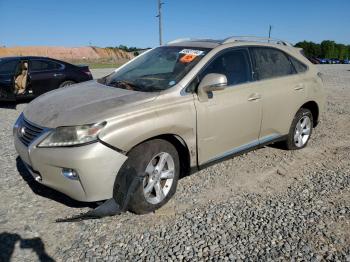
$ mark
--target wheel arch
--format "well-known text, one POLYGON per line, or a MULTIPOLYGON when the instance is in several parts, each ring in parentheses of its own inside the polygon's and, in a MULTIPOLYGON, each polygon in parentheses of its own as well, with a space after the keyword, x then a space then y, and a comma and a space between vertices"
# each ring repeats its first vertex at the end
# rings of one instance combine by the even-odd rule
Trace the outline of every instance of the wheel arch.
POLYGON ((65 79, 61 81, 61 84, 65 82, 70 81, 76 83, 78 83, 78 81, 75 81, 77 80, 71 77, 66 77, 68 78, 63 78, 65 79))
POLYGON ((311 111, 313 118, 313 127, 316 127, 318 125, 319 119, 319 108, 318 104, 314 101, 309 101, 305 103, 299 108, 303 108, 308 109, 311 111))
POLYGON ((172 144, 176 149, 179 155, 180 164, 181 168, 180 173, 180 178, 187 176, 190 172, 191 166, 191 157, 189 149, 185 141, 181 136, 175 134, 167 133, 169 134, 156 135, 158 136, 151 137, 145 140, 144 140, 131 148, 126 154, 127 155, 132 149, 145 142, 148 141, 156 139, 161 139, 166 141, 172 144))

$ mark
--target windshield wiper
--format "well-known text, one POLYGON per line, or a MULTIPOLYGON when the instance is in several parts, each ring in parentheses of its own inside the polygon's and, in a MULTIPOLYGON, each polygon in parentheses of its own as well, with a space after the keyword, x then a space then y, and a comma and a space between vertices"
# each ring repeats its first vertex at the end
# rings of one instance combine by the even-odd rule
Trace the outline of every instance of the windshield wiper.
POLYGON ((160 87, 152 86, 149 88, 152 89, 154 91, 161 91, 165 90, 164 87, 160 87))
POLYGON ((115 80, 117 81, 113 81, 108 84, 108 86, 118 87, 129 90, 138 91, 142 90, 139 86, 135 85, 135 84, 128 81, 122 80, 115 80))

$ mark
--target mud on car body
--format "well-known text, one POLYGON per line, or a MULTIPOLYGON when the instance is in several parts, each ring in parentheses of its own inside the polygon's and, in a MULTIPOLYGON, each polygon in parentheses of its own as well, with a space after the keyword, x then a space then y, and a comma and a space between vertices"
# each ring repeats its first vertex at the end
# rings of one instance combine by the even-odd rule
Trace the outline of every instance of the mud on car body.
POLYGON ((300 149, 306 146, 323 110, 324 98, 322 81, 315 67, 295 48, 283 41, 252 39, 230 38, 223 40, 187 40, 175 41, 142 54, 104 78, 48 93, 32 101, 18 119, 14 127, 15 146, 21 158, 37 181, 64 193, 79 201, 98 201, 115 197, 119 190, 114 181, 121 173, 134 173, 142 180, 131 196, 127 208, 136 213, 147 213, 164 205, 175 192, 179 177, 191 170, 195 170, 260 146, 282 140, 288 149, 300 149))

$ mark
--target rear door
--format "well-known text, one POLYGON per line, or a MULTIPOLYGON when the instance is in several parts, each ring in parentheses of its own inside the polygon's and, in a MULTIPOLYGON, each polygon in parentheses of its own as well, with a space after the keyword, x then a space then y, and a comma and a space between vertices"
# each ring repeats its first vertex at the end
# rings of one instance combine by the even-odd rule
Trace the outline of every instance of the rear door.
POLYGON ((305 84, 302 77, 297 73, 287 54, 280 50, 275 48, 265 47, 252 47, 250 50, 252 55, 254 75, 257 85, 262 96, 262 110, 263 114, 262 118, 261 129, 259 137, 260 143, 264 143, 282 136, 288 134, 291 123, 297 111, 302 104, 306 97, 305 84))
POLYGON ((46 59, 31 59, 29 66, 29 85, 27 89, 32 90, 33 94, 37 96, 52 90, 58 88, 60 84, 64 81, 65 77, 63 70, 64 66, 62 64, 46 59))
POLYGON ((261 121, 262 108, 260 96, 254 82, 252 82, 252 74, 250 62, 249 53, 247 49, 232 49, 220 54, 203 70, 199 77, 201 79, 206 75, 210 73, 218 73, 226 75, 228 81, 228 85, 226 89, 219 91, 212 92, 209 96, 208 101, 201 101, 195 98, 195 103, 197 114, 197 126, 198 160, 199 164, 202 165, 225 157, 257 145, 261 121))

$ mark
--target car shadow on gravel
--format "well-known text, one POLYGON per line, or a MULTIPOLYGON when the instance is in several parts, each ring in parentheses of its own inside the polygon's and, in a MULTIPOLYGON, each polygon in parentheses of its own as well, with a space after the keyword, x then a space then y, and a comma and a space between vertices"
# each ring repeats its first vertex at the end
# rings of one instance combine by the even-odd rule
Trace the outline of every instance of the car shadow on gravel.
POLYGON ((264 146, 264 147, 277 149, 280 150, 284 151, 288 151, 286 148, 285 144, 281 143, 275 143, 273 144, 272 144, 264 146))
POLYGON ((0 109, 11 109, 16 110, 17 103, 15 102, 0 102, 0 109))
POLYGON ((11 101, 13 102, 7 101, 0 101, 0 109, 9 109, 16 110, 18 105, 29 103, 32 99, 23 99, 19 101, 11 101))
POLYGON ((41 238, 38 237, 30 239, 23 239, 20 235, 6 232, 2 232, 0 235, 0 260, 5 262, 13 260, 11 259, 16 245, 19 241, 19 247, 22 249, 29 249, 36 253, 37 257, 38 257, 38 261, 44 261, 51 262, 56 261, 46 253, 45 246, 41 238))
POLYGON ((18 156, 16 160, 16 165, 18 172, 21 176, 27 183, 31 189, 34 193, 41 196, 55 201, 65 205, 69 207, 78 208, 82 208, 87 207, 94 208, 98 205, 95 203, 81 202, 74 200, 67 196, 55 190, 45 186, 35 181, 35 180, 29 172, 22 161, 18 156))

